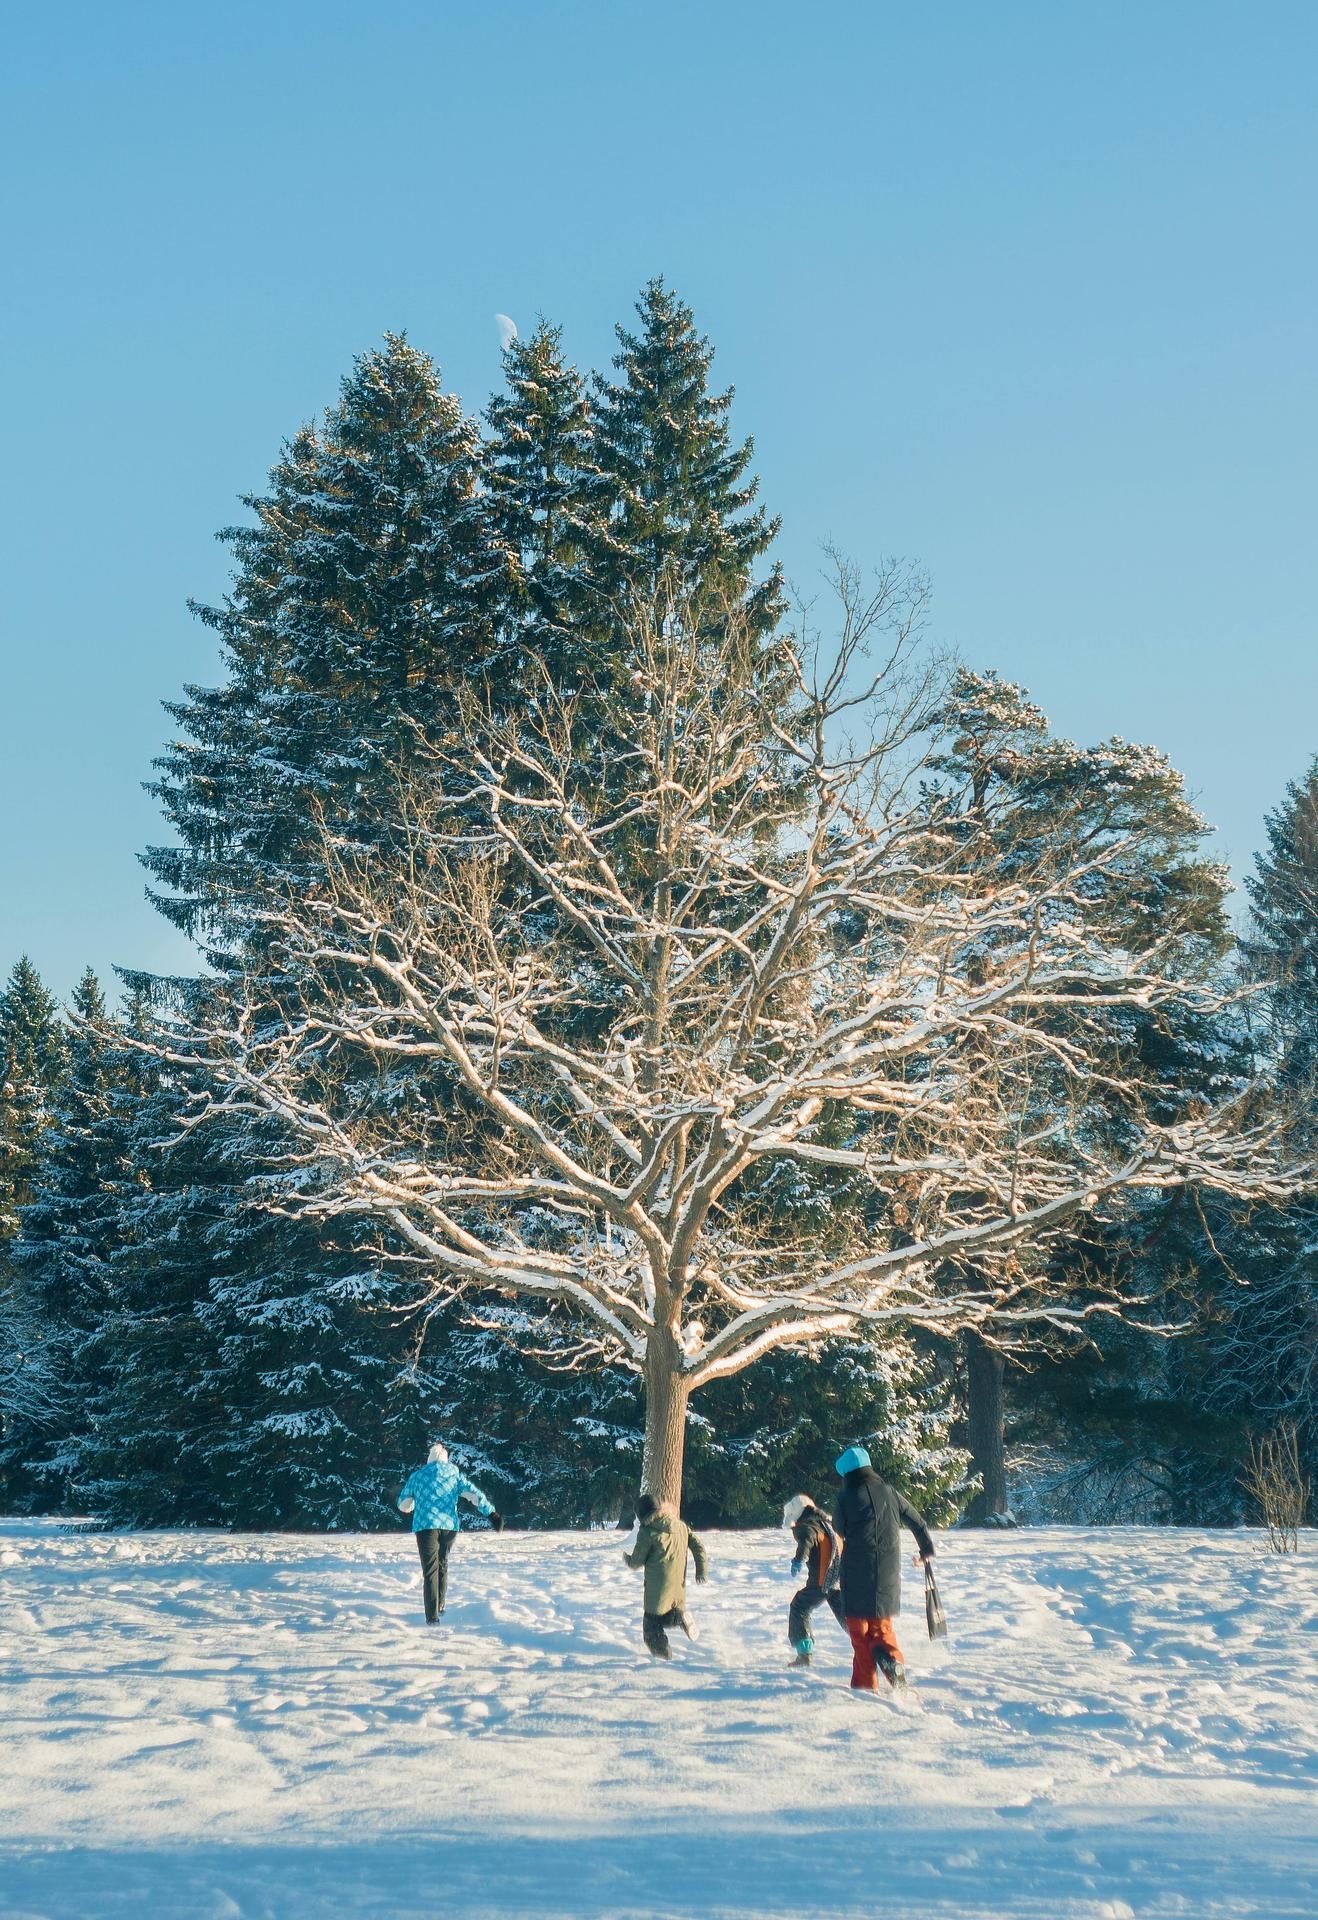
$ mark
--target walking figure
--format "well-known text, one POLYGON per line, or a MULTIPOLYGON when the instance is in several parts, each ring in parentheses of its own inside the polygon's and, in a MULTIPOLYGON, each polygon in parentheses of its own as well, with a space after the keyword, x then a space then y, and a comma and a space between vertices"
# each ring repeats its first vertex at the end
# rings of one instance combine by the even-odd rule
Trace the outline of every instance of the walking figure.
POLYGON ((496 1531, 502 1530, 503 1522, 487 1497, 450 1462, 446 1448, 437 1441, 429 1451, 427 1462, 411 1474, 400 1492, 397 1505, 403 1513, 412 1515, 412 1526, 422 1566, 425 1617, 428 1624, 436 1624, 445 1609, 448 1559, 456 1535, 460 1531, 459 1502, 464 1501, 489 1518, 496 1531))
POLYGON ((796 1665, 809 1665, 814 1646, 810 1618, 817 1607, 826 1603, 843 1630, 847 1630, 839 1587, 841 1575, 842 1547, 833 1526, 810 1495, 798 1493, 784 1505, 783 1525, 791 1530, 797 1548, 790 1570, 798 1577, 804 1574, 805 1584, 794 1594, 789 1607, 788 1639, 796 1654, 796 1665))
POLYGON ((900 1527, 905 1524, 915 1536, 924 1564, 934 1558, 934 1543, 925 1522, 913 1506, 873 1470, 867 1449, 852 1445, 834 1463, 843 1481, 832 1522, 844 1543, 841 1579, 842 1604, 853 1649, 852 1689, 876 1691, 878 1669, 895 1689, 906 1686, 905 1666, 893 1623, 900 1608, 900 1527))
POLYGON ((679 1517, 669 1512, 649 1493, 640 1494, 635 1509, 639 1524, 635 1547, 624 1555, 626 1566, 644 1571, 643 1608, 643 1636, 646 1647, 655 1658, 670 1659, 672 1655, 666 1629, 677 1626, 690 1639, 695 1637, 686 1613, 686 1560, 689 1551, 694 1561, 696 1584, 704 1584, 709 1560, 704 1546, 679 1517))

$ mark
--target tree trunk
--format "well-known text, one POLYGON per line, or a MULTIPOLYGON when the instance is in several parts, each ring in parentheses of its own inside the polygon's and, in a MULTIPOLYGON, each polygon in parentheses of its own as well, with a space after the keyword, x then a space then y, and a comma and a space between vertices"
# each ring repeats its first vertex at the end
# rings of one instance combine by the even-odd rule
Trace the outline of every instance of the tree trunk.
POLYGON ((665 1327, 656 1327, 650 1334, 645 1369, 646 1417, 641 1486, 659 1501, 677 1510, 681 1501, 686 1419, 689 1389, 683 1370, 683 1353, 673 1333, 665 1327))
POLYGON ((1004 1432, 1004 1356, 973 1329, 965 1334, 967 1365, 967 1441, 974 1469, 982 1481, 982 1489, 970 1504, 966 1517, 971 1524, 990 1525, 1008 1519, 1004 1432))

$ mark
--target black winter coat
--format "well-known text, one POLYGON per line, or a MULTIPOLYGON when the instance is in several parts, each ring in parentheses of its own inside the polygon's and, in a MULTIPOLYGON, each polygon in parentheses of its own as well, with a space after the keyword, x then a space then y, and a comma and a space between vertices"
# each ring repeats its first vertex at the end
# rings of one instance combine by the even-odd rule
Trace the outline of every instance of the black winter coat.
POLYGON ((870 1468, 856 1468, 845 1476, 832 1523, 844 1541, 841 1581, 843 1609, 848 1618, 888 1618, 900 1612, 900 1525, 910 1527, 924 1556, 933 1554, 933 1543, 928 1528, 914 1507, 870 1468))

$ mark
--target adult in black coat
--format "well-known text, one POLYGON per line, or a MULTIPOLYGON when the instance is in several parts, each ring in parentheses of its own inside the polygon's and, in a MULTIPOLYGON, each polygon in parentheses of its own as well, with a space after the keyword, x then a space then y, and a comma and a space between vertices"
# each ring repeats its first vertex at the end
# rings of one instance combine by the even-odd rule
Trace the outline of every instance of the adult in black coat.
POLYGON ((843 1481, 832 1522, 844 1543, 841 1573, 842 1603, 853 1648, 852 1688, 875 1690, 879 1671, 894 1687, 905 1685, 904 1662, 892 1622, 900 1607, 900 1528, 905 1524, 915 1536, 922 1560, 932 1560, 935 1550, 930 1531, 916 1509, 873 1470, 867 1449, 851 1446, 837 1460, 836 1469, 843 1481))

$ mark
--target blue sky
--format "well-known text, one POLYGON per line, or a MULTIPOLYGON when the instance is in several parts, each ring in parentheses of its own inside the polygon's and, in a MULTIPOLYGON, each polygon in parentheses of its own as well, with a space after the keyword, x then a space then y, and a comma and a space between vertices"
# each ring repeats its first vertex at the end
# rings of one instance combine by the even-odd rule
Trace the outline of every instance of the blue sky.
POLYGON ((5 405, 0 484, 0 972, 25 948, 62 994, 86 963, 185 967, 188 950, 146 903, 137 850, 161 831, 141 783, 170 726, 159 702, 216 673, 215 646, 184 605, 222 592, 227 562, 213 535, 261 483, 283 437, 332 399, 353 354, 405 326, 473 410, 499 378, 496 312, 559 320, 579 362, 602 364, 644 278, 661 271, 693 305, 736 397, 792 576, 809 588, 826 538, 863 561, 893 552, 920 559, 933 577, 936 639, 1025 683, 1067 734, 1153 740, 1182 766, 1239 871, 1261 838, 1263 815, 1318 748, 1315 317, 1318 313, 1318 10, 1308 1, 888 4, 466 3, 73 6, 50 0, 9 12, 0 93, 5 405))

